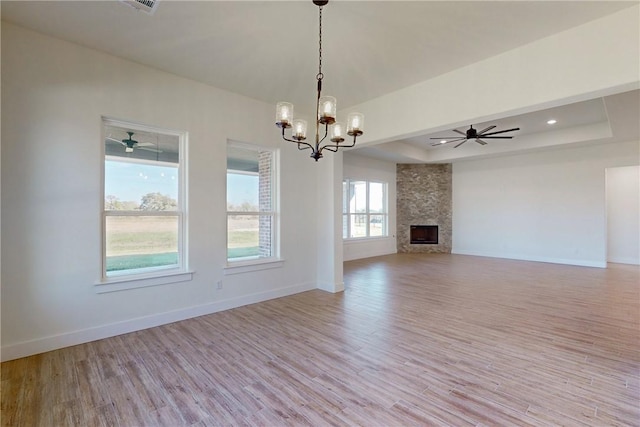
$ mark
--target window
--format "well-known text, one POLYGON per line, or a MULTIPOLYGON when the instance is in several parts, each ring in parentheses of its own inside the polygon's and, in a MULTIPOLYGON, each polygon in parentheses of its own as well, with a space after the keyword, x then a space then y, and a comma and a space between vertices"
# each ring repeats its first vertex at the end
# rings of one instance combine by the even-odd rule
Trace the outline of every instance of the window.
POLYGON ((277 242, 277 220, 276 209, 277 203, 276 194, 277 190, 276 179, 276 155, 274 151, 246 144, 232 142, 228 143, 227 161, 227 259, 229 263, 242 261, 249 262, 262 261, 272 258, 278 258, 279 254, 277 242))
POLYGON ((343 181, 343 238, 358 238, 381 237, 388 236, 388 228, 387 183, 347 179, 343 181))
POLYGON ((144 275, 149 276, 161 276, 175 272, 180 273, 186 269, 184 245, 185 225, 184 166, 183 152, 186 138, 184 134, 161 130, 133 124, 104 119, 103 125, 105 150, 104 163, 103 255, 103 280, 144 275))

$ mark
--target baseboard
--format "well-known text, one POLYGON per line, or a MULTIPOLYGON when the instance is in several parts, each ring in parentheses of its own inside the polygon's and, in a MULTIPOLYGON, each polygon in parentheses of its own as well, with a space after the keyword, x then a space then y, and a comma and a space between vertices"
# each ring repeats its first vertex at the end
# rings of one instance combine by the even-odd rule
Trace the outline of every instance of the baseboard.
POLYGON ((459 250, 452 250, 452 254, 468 255, 485 257, 509 259, 525 261, 541 262, 548 263, 570 265, 601 268, 606 268, 606 261, 596 261, 573 259, 551 258, 545 257, 529 256, 495 253, 480 252, 459 250))
POLYGON ((0 358, 2 362, 93 341, 149 328, 231 309, 251 304, 291 295, 319 288, 316 283, 307 283, 239 297, 152 315, 66 333, 33 340, 25 341, 14 344, 3 346, 0 353, 0 358))
POLYGON ((628 257, 630 258, 622 257, 609 257, 608 262, 614 263, 627 264, 636 265, 640 265, 640 260, 636 258, 634 258, 628 257))

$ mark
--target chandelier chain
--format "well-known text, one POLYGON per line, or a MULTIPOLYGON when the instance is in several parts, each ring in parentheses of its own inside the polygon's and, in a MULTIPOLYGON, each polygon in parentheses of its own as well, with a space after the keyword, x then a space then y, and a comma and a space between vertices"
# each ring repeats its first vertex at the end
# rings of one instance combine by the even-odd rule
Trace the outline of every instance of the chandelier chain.
POLYGON ((319 9, 319 66, 318 73, 316 77, 318 80, 322 80, 323 76, 322 69, 322 10, 322 6, 320 6, 319 9))

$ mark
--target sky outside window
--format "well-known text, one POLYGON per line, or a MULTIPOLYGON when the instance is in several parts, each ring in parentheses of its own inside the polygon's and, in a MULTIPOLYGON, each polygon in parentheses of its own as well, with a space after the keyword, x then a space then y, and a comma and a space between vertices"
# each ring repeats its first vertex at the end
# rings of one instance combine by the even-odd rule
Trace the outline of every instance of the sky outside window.
POLYGON ((227 175, 227 203, 236 206, 240 206, 246 203, 253 207, 257 210, 259 198, 259 178, 257 174, 237 173, 228 172, 227 175))
POLYGON ((134 201, 139 203, 144 195, 158 192, 177 200, 178 194, 178 168, 164 165, 152 165, 130 162, 123 162, 111 160, 105 160, 105 196, 114 195, 121 201, 134 201))

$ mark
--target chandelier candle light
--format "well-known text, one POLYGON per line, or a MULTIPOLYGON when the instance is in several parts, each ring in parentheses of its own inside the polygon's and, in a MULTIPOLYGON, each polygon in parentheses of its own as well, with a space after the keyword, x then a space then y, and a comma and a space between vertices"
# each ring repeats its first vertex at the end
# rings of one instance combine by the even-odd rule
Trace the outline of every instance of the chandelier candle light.
POLYGON ((357 137, 363 134, 363 126, 364 116, 359 113, 352 113, 348 115, 346 134, 353 137, 353 142, 349 145, 340 144, 345 140, 343 124, 336 121, 336 99, 331 96, 321 96, 322 80, 324 76, 322 72, 322 7, 327 4, 329 0, 313 0, 313 3, 319 7, 319 64, 317 78, 317 87, 315 135, 315 145, 305 142, 307 134, 307 121, 299 119, 293 119, 293 104, 286 102, 278 102, 276 109, 276 124, 282 131, 282 138, 286 141, 297 143, 299 150, 311 149, 311 157, 317 161, 323 157, 322 152, 325 149, 336 153, 339 148, 349 148, 355 145, 357 137), (292 128, 292 139, 286 138, 285 133, 286 128, 292 128), (327 143, 321 146, 321 144, 330 133, 331 144, 327 143), (324 137, 320 137, 320 125, 324 125, 324 137))

